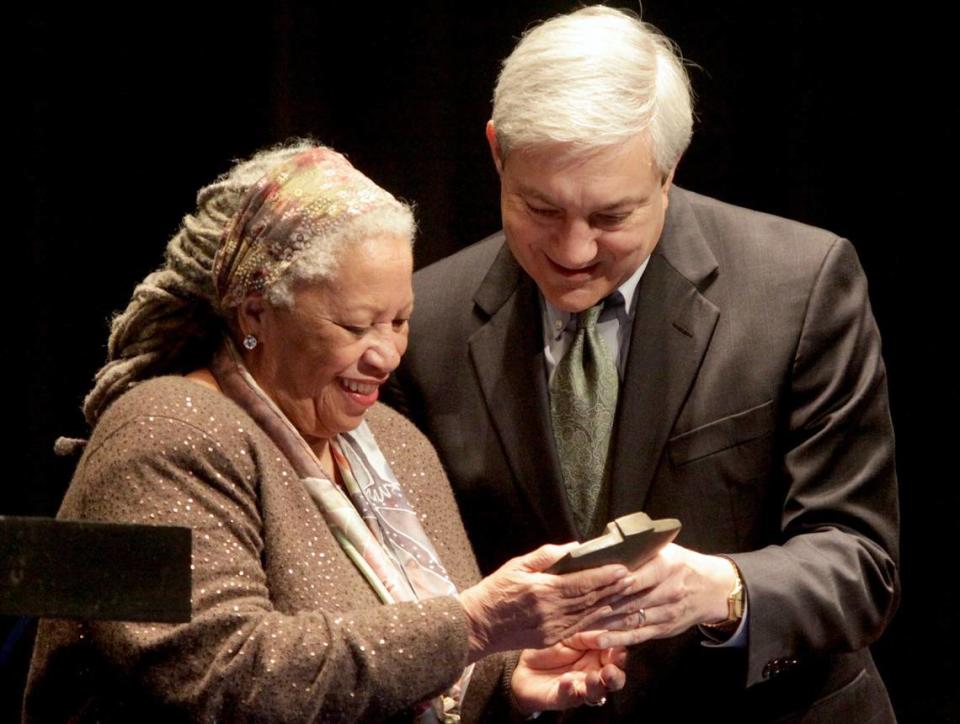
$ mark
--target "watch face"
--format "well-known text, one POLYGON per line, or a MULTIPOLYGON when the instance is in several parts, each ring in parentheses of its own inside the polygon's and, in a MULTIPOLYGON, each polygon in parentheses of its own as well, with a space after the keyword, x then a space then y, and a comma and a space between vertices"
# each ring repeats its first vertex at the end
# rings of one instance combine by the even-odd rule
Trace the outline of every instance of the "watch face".
POLYGON ((728 611, 730 619, 739 619, 743 617, 744 601, 744 588, 742 583, 742 579, 738 576, 734 589, 731 593, 728 599, 728 611))
POLYGON ((740 619, 743 615, 743 601, 742 596, 732 597, 729 601, 729 614, 731 619, 740 619))

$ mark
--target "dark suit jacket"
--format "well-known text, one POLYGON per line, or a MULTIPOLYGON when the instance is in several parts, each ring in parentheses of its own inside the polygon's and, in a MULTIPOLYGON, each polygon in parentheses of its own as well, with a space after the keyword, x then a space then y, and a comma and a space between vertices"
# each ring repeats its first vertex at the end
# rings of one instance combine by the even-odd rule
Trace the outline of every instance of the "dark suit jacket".
MULTIPOLYGON (((594 721, 609 717, 694 720, 726 713, 747 721, 892 721, 888 698, 866 646, 879 636, 896 608, 898 515, 893 440, 878 332, 870 309, 865 278, 850 243, 824 231, 673 188, 664 231, 642 279, 612 445, 610 518, 642 509, 654 517, 678 517, 684 524, 678 543, 701 552, 730 554, 743 574, 749 603, 748 647, 738 650, 704 648, 698 630, 632 649, 626 690, 602 709, 579 709, 571 718, 594 721)), ((446 467, 482 570, 489 573, 506 559, 545 543, 576 538, 553 443, 537 290, 498 234, 416 274, 416 308, 408 353, 396 375, 390 400, 414 419, 434 442, 446 467)))

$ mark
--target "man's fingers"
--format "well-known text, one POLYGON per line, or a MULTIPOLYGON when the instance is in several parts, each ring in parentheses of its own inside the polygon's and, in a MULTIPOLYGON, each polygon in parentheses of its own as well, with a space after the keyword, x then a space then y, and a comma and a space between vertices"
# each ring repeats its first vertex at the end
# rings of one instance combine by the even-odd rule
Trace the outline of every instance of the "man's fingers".
POLYGON ((675 544, 670 544, 642 565, 631 572, 632 584, 629 589, 625 591, 625 595, 634 595, 655 587, 668 578, 671 572, 672 561, 676 558, 675 554, 664 553, 675 544))

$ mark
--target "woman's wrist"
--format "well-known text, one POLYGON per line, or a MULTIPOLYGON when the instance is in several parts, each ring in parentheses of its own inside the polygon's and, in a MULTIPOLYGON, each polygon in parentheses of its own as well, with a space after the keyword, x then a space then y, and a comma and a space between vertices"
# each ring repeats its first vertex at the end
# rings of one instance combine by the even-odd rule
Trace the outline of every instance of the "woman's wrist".
POLYGON ((483 608, 476 594, 475 587, 471 587, 459 593, 458 600, 464 612, 467 623, 468 637, 468 663, 473 663, 493 652, 491 646, 489 629, 481 612, 483 608))

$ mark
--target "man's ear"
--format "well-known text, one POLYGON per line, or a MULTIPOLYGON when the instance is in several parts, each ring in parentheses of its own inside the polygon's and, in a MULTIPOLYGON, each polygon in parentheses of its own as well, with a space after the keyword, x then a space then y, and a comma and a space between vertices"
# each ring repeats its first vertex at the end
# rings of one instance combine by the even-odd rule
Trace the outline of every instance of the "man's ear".
POLYGON ((672 185, 677 165, 675 164, 674 166, 664 178, 662 186, 665 193, 669 191, 672 185))
POLYGON ((674 166, 667 175, 667 176, 663 181, 663 191, 669 191, 671 186, 673 185, 673 174, 675 174, 677 170, 677 166, 674 166))
POLYGON ((669 208, 669 192, 673 181, 676 165, 675 165, 663 179, 660 193, 662 194, 664 209, 669 208))
POLYGON ((502 175, 503 164, 500 146, 497 139, 492 119, 487 122, 485 132, 488 143, 497 172, 502 175))

